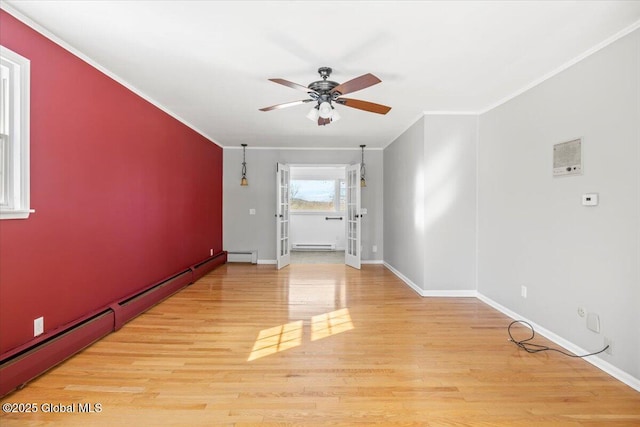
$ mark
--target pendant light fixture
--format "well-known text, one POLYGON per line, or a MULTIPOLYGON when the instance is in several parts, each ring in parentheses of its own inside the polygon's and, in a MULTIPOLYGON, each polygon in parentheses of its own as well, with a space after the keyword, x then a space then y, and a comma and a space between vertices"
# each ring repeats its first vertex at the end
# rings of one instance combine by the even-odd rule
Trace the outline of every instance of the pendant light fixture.
POLYGON ((366 172, 364 158, 364 149, 367 145, 360 145, 362 152, 361 168, 360 173, 361 173, 360 186, 362 187, 366 187, 366 181, 365 176, 366 172))
POLYGON ((248 186, 248 181, 246 177, 247 170, 246 169, 246 150, 247 144, 240 144, 243 148, 243 154, 242 171, 241 186, 248 186))

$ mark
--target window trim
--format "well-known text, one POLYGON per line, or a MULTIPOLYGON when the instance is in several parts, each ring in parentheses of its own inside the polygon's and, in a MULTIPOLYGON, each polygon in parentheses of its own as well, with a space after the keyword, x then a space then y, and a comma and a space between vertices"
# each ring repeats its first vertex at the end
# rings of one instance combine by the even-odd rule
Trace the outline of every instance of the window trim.
POLYGON ((6 171, 7 185, 11 187, 8 195, 11 199, 7 207, 0 207, 0 219, 26 219, 34 210, 30 208, 30 60, 5 47, 0 45, 0 55, 4 64, 10 68, 12 80, 10 84, 13 95, 9 101, 10 103, 8 144, 6 152, 8 154, 6 171))

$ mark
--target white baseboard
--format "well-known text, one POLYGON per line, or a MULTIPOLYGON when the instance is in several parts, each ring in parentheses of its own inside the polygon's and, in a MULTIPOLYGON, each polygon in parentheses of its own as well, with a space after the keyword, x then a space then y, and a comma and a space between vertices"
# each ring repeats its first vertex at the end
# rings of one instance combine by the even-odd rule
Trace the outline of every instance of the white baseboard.
MULTIPOLYGON (((584 349, 559 336, 534 322, 521 316, 491 299, 480 293, 477 293, 477 298, 483 302, 515 320, 522 320, 532 325, 536 332, 564 348, 575 354, 587 354, 591 352, 584 349)), ((640 392, 640 379, 639 379, 607 362, 598 356, 590 356, 582 359, 593 365, 627 385, 640 392)))
MULTIPOLYGON (((263 264, 272 265, 277 264, 277 260, 262 259, 258 259, 256 264, 263 264)), ((381 265, 385 263, 381 260, 363 260, 362 259, 361 264, 365 265, 372 264, 377 264, 381 265)))
POLYGON ((387 268, 410 287, 419 295, 423 297, 477 297, 477 290, 425 290, 421 288, 405 276, 392 266, 386 262, 383 262, 384 266, 387 268))
POLYGON ((383 265, 399 278, 419 295, 421 296, 425 296, 423 293, 424 291, 409 279, 388 263, 383 261, 383 265))
POLYGON ((428 297, 473 297, 473 298, 477 297, 477 291, 473 290, 423 290, 423 296, 428 297))
POLYGON ((384 261, 380 260, 361 260, 361 264, 364 265, 383 265, 384 263, 384 261))

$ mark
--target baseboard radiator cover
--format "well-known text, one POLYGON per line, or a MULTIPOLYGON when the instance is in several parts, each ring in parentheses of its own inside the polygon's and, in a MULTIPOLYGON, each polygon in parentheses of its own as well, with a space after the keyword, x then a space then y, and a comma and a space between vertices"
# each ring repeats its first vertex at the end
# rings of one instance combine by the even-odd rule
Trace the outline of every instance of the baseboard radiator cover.
POLYGON ((0 364, 0 397, 5 395, 45 372, 113 331, 114 319, 114 312, 109 309, 87 320, 40 343, 34 347, 12 356, 0 364))
POLYGON ((332 251, 336 249, 335 243, 294 243, 292 246, 292 250, 297 250, 304 251, 302 250, 313 251, 332 251))
POLYGON ((226 263, 226 252, 223 252, 192 266, 188 269, 119 300, 90 317, 62 327, 60 331, 53 331, 51 336, 7 353, 0 362, 0 398, 50 369, 110 333, 118 330, 126 323, 206 274, 220 265, 226 263))
POLYGON ((258 250, 235 250, 233 251, 228 251, 228 262, 236 262, 258 264, 258 250))
POLYGON ((110 306, 114 313, 114 331, 121 329, 124 324, 141 314, 147 310, 193 282, 193 277, 192 270, 189 269, 126 298, 117 303, 110 306))
POLYGON ((195 265, 191 267, 194 282, 198 280, 219 266, 224 264, 228 262, 228 252, 224 251, 195 265))

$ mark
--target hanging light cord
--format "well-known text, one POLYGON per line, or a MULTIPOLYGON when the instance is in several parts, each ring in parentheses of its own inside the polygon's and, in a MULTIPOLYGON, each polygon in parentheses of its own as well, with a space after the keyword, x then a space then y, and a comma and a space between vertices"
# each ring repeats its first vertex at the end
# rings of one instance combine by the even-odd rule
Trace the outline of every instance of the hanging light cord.
POLYGON ((246 147, 243 146, 243 154, 242 171, 242 177, 245 177, 246 175, 246 147))
POLYGON ((532 343, 530 342, 535 336, 535 332, 532 325, 525 321, 519 320, 515 320, 509 324, 508 329, 509 340, 528 353, 536 353, 546 351, 554 351, 569 357, 582 358, 599 354, 605 351, 610 347, 607 345, 600 351, 583 355, 577 355, 569 353, 559 349, 532 343), (527 326, 531 330, 531 335, 529 338, 521 340, 515 340, 510 329, 516 324, 522 324, 527 326))

